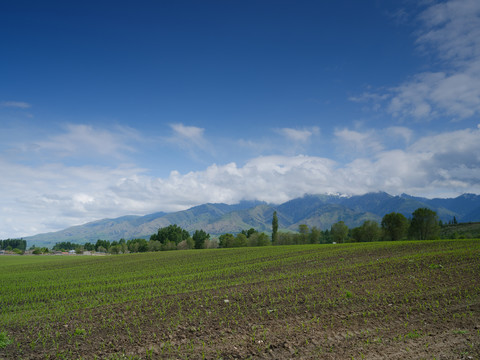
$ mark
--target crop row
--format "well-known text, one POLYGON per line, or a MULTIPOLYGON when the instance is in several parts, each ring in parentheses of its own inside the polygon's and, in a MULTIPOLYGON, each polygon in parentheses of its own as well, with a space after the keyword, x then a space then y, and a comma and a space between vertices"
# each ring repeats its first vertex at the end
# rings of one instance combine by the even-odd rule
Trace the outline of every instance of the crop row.
POLYGON ((460 351, 474 353, 480 344, 479 334, 475 328, 480 319, 480 242, 476 240, 409 242, 271 247, 135 254, 105 257, 28 257, 7 257, 0 259, 0 331, 8 335, 12 343, 0 350, 0 358, 37 358, 39 353, 45 358, 188 358, 271 357, 318 356, 333 353, 339 358, 344 355, 360 357, 366 353, 380 351, 386 346, 396 347, 406 342, 429 354, 436 351, 428 340, 448 333, 463 345, 460 351))

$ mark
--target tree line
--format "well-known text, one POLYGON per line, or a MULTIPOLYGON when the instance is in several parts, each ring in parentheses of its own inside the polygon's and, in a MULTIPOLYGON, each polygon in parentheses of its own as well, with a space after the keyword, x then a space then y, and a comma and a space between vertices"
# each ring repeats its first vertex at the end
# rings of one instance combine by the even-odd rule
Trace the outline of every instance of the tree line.
POLYGON ((82 245, 69 242, 58 242, 53 246, 53 250, 61 251, 74 250, 80 254, 86 251, 91 251, 115 254, 159 251, 176 250, 199 249, 217 247, 217 243, 210 239, 210 235, 203 230, 196 230, 191 236, 189 232, 175 224, 159 229, 156 234, 151 235, 148 241, 143 238, 137 238, 128 240, 122 239, 118 241, 113 241, 98 239, 95 244, 88 242, 82 245))
POLYGON ((0 240, 0 250, 7 250, 12 251, 15 249, 22 251, 26 251, 27 244, 26 240, 20 239, 7 239, 5 240, 0 240))
POLYGON ((304 224, 299 225, 298 233, 277 233, 272 240, 273 244, 277 245, 317 243, 321 244, 334 243, 357 242, 390 241, 395 241, 407 239, 427 240, 437 238, 440 230, 440 224, 436 212, 427 208, 419 208, 412 213, 412 217, 408 220, 403 214, 394 212, 385 215, 380 224, 372 220, 365 220, 362 225, 351 229, 342 221, 333 224, 329 230, 322 231, 314 226, 311 228, 304 224))
POLYGON ((435 211, 425 208, 419 208, 412 213, 412 217, 408 220, 403 214, 394 212, 385 215, 380 224, 371 220, 364 221, 362 225, 351 229, 342 221, 333 224, 330 229, 322 230, 314 226, 310 227, 306 224, 300 224, 297 232, 283 232, 278 230, 278 219, 276 211, 272 217, 272 232, 270 236, 253 228, 243 230, 237 234, 228 233, 220 235, 218 239, 210 239, 210 235, 203 230, 195 230, 192 235, 186 230, 175 224, 161 228, 147 240, 142 238, 115 241, 99 240, 94 244, 88 242, 83 245, 66 242, 57 243, 52 249, 57 250, 69 250, 74 249, 79 253, 86 251, 104 252, 113 254, 158 251, 213 248, 217 247, 224 248, 255 246, 306 244, 320 244, 354 242, 395 241, 406 239, 413 239, 424 240, 437 238, 441 223, 435 211))

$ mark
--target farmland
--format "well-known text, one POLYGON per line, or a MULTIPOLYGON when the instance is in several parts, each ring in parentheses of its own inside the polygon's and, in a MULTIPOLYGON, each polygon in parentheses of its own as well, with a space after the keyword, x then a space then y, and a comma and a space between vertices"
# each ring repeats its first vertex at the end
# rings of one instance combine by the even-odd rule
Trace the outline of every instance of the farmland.
POLYGON ((273 246, 254 248, 221 249, 147 253, 100 257, 0 256, 0 359, 232 359, 236 358, 363 359, 478 359, 480 355, 480 240, 443 240, 442 241, 390 242, 332 245, 273 246))

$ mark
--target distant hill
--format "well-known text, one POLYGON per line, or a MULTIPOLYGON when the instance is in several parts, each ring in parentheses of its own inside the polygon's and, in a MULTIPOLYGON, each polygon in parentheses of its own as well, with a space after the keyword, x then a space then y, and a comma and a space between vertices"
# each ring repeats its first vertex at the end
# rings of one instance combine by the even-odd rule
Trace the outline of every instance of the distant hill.
POLYGON ((366 219, 380 222, 385 214, 392 212, 402 213, 408 218, 417 208, 426 207, 436 211, 442 221, 447 223, 455 217, 458 222, 480 221, 480 196, 472 194, 465 194, 456 198, 444 199, 429 199, 407 195, 393 196, 383 192, 377 192, 358 196, 324 195, 308 195, 277 205, 257 201, 240 203, 235 205, 221 204, 203 204, 187 210, 171 213, 160 212, 143 216, 125 216, 113 219, 104 219, 54 232, 27 237, 28 245, 51 246, 57 242, 68 241, 75 243, 96 242, 97 239, 111 240, 128 239, 142 237, 147 239, 160 228, 172 224, 176 224, 191 232, 201 228, 215 237, 228 232, 236 233, 253 227, 259 231, 270 232, 273 212, 277 211, 280 229, 286 231, 297 231, 299 223, 328 230, 334 222, 343 221, 350 227, 360 226, 366 219))

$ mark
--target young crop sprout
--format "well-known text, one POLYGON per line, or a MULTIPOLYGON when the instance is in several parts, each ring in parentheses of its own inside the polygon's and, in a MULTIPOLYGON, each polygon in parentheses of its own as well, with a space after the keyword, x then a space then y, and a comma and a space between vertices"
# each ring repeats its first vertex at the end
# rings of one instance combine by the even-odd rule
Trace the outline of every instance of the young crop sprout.
POLYGON ((475 309, 475 300, 478 296, 478 259, 480 255, 480 240, 430 240, 423 242, 402 241, 371 243, 344 243, 333 247, 316 244, 223 249, 204 251, 163 251, 100 257, 13 257, 0 259, 0 287, 2 291, 0 311, 0 359, 57 358, 73 359, 218 358, 292 358, 320 358, 341 352, 345 358, 367 358, 405 351, 405 346, 432 354, 445 353, 448 358, 458 358, 458 353, 439 346, 442 342, 438 329, 450 329, 459 347, 469 351, 480 331, 471 324, 480 324, 480 319, 475 309))

